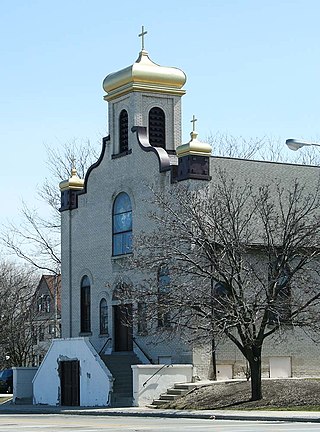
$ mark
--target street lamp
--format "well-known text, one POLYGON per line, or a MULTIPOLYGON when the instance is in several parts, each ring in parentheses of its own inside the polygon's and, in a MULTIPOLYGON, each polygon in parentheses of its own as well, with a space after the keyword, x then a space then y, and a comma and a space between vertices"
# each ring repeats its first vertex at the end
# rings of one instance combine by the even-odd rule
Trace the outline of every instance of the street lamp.
POLYGON ((312 143, 304 141, 293 139, 287 139, 286 142, 286 144, 290 150, 296 151, 301 148, 305 146, 316 146, 320 147, 320 144, 316 143, 312 143))

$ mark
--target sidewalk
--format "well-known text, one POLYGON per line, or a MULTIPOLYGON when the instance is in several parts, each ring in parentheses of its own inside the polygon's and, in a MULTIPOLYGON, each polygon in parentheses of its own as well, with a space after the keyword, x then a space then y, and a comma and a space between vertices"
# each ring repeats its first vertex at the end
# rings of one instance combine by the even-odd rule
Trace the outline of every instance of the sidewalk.
POLYGON ((221 420, 272 421, 299 422, 305 422, 320 423, 320 412, 294 411, 249 411, 227 410, 203 410, 199 411, 191 410, 165 410, 142 407, 119 408, 89 407, 69 407, 38 405, 15 405, 8 402, 0 405, 0 415, 7 414, 53 414, 76 415, 113 416, 132 416, 155 417, 214 419, 221 420))

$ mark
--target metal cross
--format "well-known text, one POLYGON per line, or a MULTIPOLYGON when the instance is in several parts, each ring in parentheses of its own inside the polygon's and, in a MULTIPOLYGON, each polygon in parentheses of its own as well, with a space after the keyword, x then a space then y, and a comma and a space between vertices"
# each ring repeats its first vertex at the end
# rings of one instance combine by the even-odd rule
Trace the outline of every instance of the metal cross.
POLYGON ((75 164, 76 160, 74 156, 75 155, 72 155, 71 160, 71 168, 72 170, 75 169, 75 164))
POLYGON ((193 115, 193 117, 191 121, 192 124, 193 122, 193 132, 195 132, 195 124, 197 120, 195 117, 195 115, 193 115))
POLYGON ((144 30, 144 26, 142 26, 142 31, 138 36, 142 38, 142 50, 144 50, 144 37, 147 33, 148 32, 144 30))

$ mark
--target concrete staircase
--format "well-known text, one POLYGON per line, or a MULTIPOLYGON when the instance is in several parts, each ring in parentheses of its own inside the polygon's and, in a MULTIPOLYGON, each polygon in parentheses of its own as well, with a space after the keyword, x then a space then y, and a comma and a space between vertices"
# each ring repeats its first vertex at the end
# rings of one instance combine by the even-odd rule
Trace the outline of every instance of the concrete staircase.
POLYGON ((133 397, 132 388, 132 372, 131 365, 142 363, 133 352, 115 352, 109 355, 101 355, 101 358, 107 367, 110 371, 114 379, 113 388, 113 392, 111 398, 111 406, 116 407, 125 407, 132 406, 133 397))
POLYGON ((152 404, 148 406, 154 408, 159 408, 165 404, 167 403, 175 400, 186 394, 197 386, 197 384, 189 383, 180 383, 182 384, 177 383, 179 384, 174 384, 174 387, 172 388, 167 389, 166 393, 161 394, 159 398, 160 399, 153 400, 152 404))

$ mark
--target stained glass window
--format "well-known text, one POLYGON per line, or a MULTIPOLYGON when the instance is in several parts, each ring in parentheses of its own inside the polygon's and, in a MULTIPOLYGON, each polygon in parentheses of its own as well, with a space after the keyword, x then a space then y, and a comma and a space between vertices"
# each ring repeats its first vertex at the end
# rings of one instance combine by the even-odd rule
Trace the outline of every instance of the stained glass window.
POLYGON ((90 281, 87 275, 82 278, 81 285, 81 332, 83 333, 87 333, 91 331, 91 321, 90 310, 91 306, 90 291, 90 281))
POLYGON ((122 192, 116 198, 114 202, 113 211, 113 256, 128 254, 132 252, 132 210, 131 201, 129 197, 126 193, 122 192))
POLYGON ((108 307, 107 302, 105 298, 102 298, 100 302, 100 312, 99 310, 100 316, 100 334, 108 334, 108 307))

